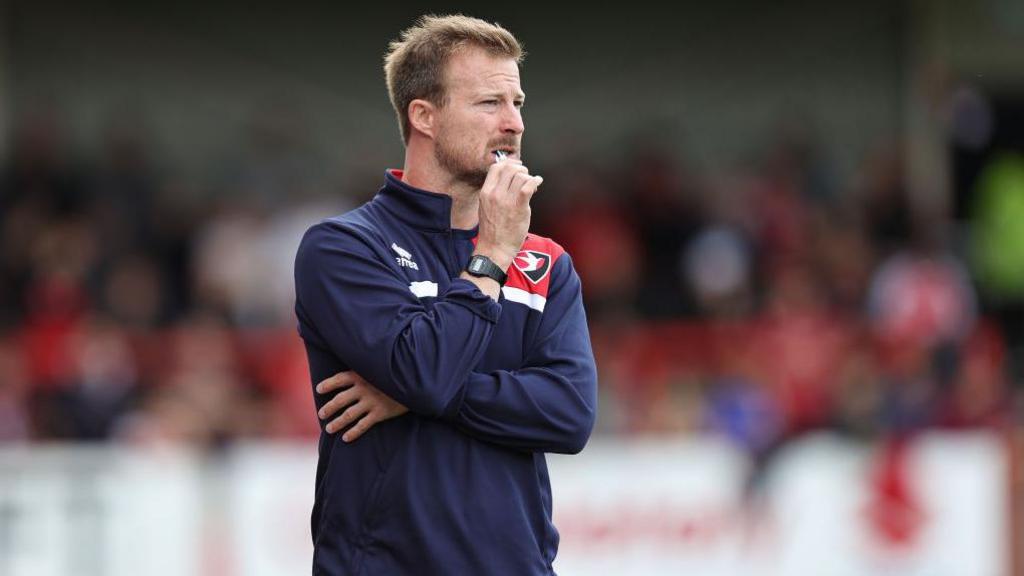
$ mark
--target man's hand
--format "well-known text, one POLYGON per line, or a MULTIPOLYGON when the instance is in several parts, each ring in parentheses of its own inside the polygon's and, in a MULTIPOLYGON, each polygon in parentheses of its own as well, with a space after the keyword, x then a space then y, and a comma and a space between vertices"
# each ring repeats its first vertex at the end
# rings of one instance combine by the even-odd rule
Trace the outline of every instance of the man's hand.
POLYGON ((318 415, 321 420, 327 420, 341 410, 341 414, 329 422, 326 427, 327 433, 334 433, 359 420, 354 426, 343 434, 342 441, 351 442, 357 439, 374 425, 379 422, 399 416, 408 412, 407 408, 379 391, 354 371, 345 371, 334 375, 317 384, 316 391, 322 395, 337 390, 342 390, 321 408, 318 415))
POLYGON ((515 159, 506 159, 495 163, 489 168, 487 177, 480 191, 479 204, 479 229, 476 253, 486 255, 504 270, 510 266, 514 257, 519 251, 527 235, 531 217, 531 210, 529 202, 544 179, 539 176, 531 176, 528 169, 515 159))
MULTIPOLYGON (((474 254, 486 256, 502 269, 507 271, 526 238, 531 218, 530 200, 544 179, 539 176, 531 176, 527 168, 517 159, 502 159, 491 166, 480 192, 478 213, 479 219, 478 240, 474 254)), ((494 280, 471 275, 464 271, 460 277, 474 283, 481 291, 498 302, 500 294, 500 286, 494 280)))

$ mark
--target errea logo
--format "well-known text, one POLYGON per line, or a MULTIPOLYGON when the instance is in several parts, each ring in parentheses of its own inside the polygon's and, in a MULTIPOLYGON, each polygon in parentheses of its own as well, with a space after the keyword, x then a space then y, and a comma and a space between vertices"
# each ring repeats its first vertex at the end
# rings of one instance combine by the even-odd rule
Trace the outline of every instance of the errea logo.
POLYGON ((391 244, 391 249, 397 253, 396 261, 400 267, 408 267, 414 270, 418 270, 418 266, 412 259, 411 253, 394 243, 391 244))

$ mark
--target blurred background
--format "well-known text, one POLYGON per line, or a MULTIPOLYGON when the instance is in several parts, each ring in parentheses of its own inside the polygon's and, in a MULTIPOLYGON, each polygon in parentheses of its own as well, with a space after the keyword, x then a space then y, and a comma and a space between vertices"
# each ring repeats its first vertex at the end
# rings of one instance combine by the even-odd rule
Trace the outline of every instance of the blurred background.
MULTIPOLYGON (((592 444, 579 456, 551 459, 556 521, 562 532, 560 574, 1023 575, 1024 315, 1024 4, 1018 0, 860 2, 683 3, 675 8, 445 5, 428 10, 470 14, 506 25, 526 45, 524 160, 546 183, 535 201, 533 230, 565 245, 581 276, 600 377, 600 416, 592 444)), ((38 0, 0 3, 0 574, 288 574, 309 572, 309 524, 317 433, 304 350, 294 327, 292 265, 298 240, 309 225, 362 204, 380 188, 385 168, 402 167, 403 147, 380 69, 386 44, 427 8, 392 5, 345 7, 340 3, 61 2, 38 0)))

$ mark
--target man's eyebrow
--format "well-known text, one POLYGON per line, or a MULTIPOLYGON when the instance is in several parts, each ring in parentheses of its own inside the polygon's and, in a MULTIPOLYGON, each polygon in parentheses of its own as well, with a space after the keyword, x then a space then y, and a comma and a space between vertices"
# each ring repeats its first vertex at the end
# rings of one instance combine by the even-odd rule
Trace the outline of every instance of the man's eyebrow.
MULTIPOLYGON (((477 98, 503 98, 508 92, 502 91, 482 91, 477 94, 477 98)), ((519 92, 512 97, 516 100, 524 101, 526 97, 525 93, 519 92)))

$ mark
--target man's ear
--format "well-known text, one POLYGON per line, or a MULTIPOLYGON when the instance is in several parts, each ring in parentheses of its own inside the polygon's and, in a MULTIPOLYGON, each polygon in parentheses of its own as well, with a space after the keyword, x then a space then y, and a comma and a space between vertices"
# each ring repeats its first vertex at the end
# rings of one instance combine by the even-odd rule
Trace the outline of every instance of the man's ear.
POLYGON ((437 107, 429 101, 421 99, 414 99, 410 103, 407 111, 412 128, 426 135, 431 138, 434 138, 436 132, 437 116, 437 107))

